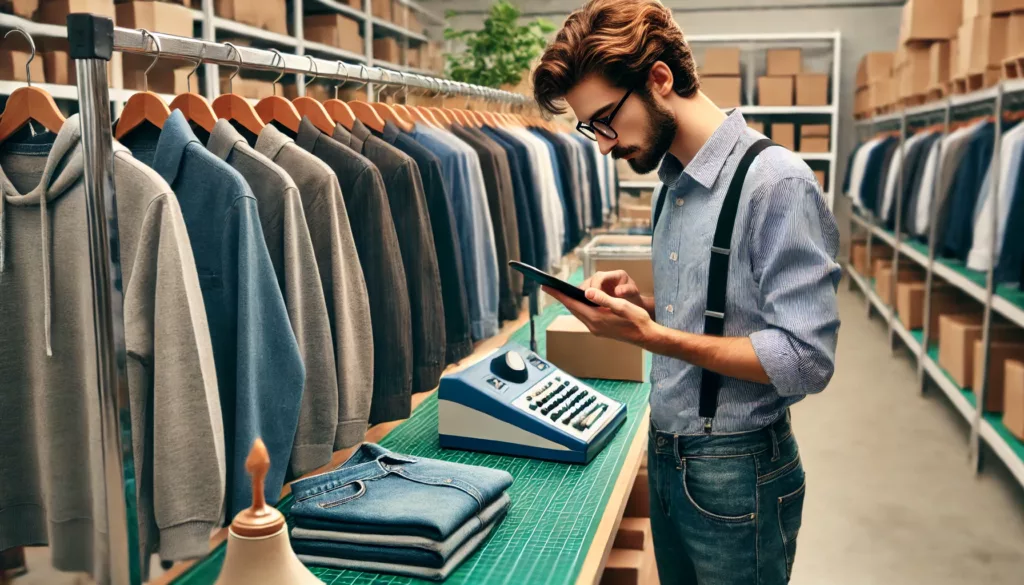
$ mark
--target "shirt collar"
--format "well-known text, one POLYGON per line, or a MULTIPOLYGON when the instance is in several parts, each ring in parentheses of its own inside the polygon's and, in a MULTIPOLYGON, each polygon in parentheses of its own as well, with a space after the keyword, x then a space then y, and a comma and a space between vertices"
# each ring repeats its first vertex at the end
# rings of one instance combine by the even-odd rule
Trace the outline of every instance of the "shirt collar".
POLYGON ((295 142, 302 148, 307 151, 311 152, 322 133, 305 115, 300 122, 295 142))
POLYGON ((670 154, 666 155, 658 172, 660 180, 669 189, 677 187, 685 174, 709 190, 713 187, 723 167, 728 156, 746 128, 746 123, 740 111, 736 108, 727 117, 700 149, 688 165, 684 167, 678 159, 670 154))
POLYGON ((191 143, 201 144, 189 126, 180 110, 172 111, 163 126, 158 140, 152 167, 156 171, 160 174, 169 185, 173 185, 180 168, 183 155, 187 146, 191 143))
POLYGON ((351 131, 354 137, 358 139, 359 141, 364 142, 371 136, 371 132, 360 120, 356 119, 353 122, 353 126, 351 131))
POLYGON ((361 150, 357 144, 353 133, 340 124, 336 124, 334 131, 332 134, 332 138, 344 145, 358 151, 361 150))
MULTIPOLYGON (((281 149, 294 141, 271 124, 266 124, 257 139, 255 149, 272 160, 276 158, 281 149)), ((300 136, 302 127, 300 122, 300 136)))
POLYGON ((246 141, 241 134, 225 119, 219 119, 215 124, 207 144, 207 149, 219 158, 226 160, 237 143, 246 141))

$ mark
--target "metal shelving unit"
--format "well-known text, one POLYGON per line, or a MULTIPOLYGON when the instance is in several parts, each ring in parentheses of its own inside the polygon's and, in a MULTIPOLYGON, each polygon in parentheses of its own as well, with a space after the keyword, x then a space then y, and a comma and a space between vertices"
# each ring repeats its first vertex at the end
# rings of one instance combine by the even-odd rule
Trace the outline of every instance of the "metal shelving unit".
MULTIPOLYGON (((996 315, 1024 328, 1024 304, 1004 295, 994 280, 994 265, 984 272, 971 271, 958 262, 938 257, 934 232, 926 245, 908 239, 905 234, 884 229, 874 218, 854 212, 851 216, 851 229, 856 228, 866 232, 868 263, 872 262, 872 242, 881 241, 891 246, 893 264, 891 290, 896 291, 901 255, 906 257, 924 269, 926 275, 925 328, 921 331, 908 331, 893 309, 883 304, 873 289, 872 283, 849 266, 850 286, 857 286, 867 297, 868 314, 878 312, 888 324, 891 348, 896 337, 903 341, 917 361, 920 388, 923 393, 930 381, 942 390, 970 427, 971 435, 967 446, 976 472, 980 472, 983 461, 983 443, 1004 463, 1018 483, 1024 486, 1024 443, 1011 435, 1002 424, 1000 415, 985 412, 983 407, 988 375, 991 324, 996 315), (933 283, 936 276, 984 306, 983 336, 983 357, 979 367, 984 368, 984 385, 971 391, 961 388, 946 373, 938 363, 937 349, 932 341, 936 336, 929 329, 933 283)), ((898 128, 901 141, 898 153, 904 153, 903 142, 912 126, 923 126, 941 115, 948 133, 951 120, 969 116, 987 103, 998 120, 1005 108, 1004 96, 1024 94, 1024 80, 1004 80, 993 87, 858 122, 858 128, 868 137, 880 130, 898 128)), ((902 199, 896 197, 896 226, 901 225, 902 199)), ((1000 152, 1001 131, 996 130, 994 152, 1000 152)), ((999 156, 993 159, 993 176, 998 176, 999 156)), ((991 189, 998 194, 998 177, 991 189)), ((937 209, 931 209, 933 227, 937 209)), ((998 230, 992 228, 993 245, 998 230)), ((993 213, 993 223, 999 220, 993 213)), ((896 183, 902 184, 902 176, 896 183)))
MULTIPOLYGON (((403 63, 391 63, 380 61, 379 65, 398 71, 426 75, 437 75, 425 68, 409 66, 407 52, 410 44, 421 44, 430 41, 427 36, 408 29, 405 23, 397 24, 372 16, 372 0, 362 0, 363 9, 359 10, 337 0, 293 0, 287 18, 293 34, 276 33, 243 23, 216 16, 214 10, 214 0, 202 0, 199 9, 191 9, 193 20, 199 24, 200 32, 196 38, 213 41, 229 37, 239 37, 251 40, 261 46, 275 47, 297 55, 308 53, 318 57, 340 60, 345 63, 371 65, 375 63, 373 55, 373 38, 393 37, 401 42, 403 63), (364 55, 321 43, 305 40, 303 33, 303 18, 306 6, 318 13, 335 12, 358 21, 363 28, 364 55)), ((38 23, 8 14, 0 14, 0 29, 22 28, 37 41, 46 38, 68 38, 65 26, 38 23)), ((218 64, 206 64, 205 69, 206 83, 203 93, 211 101, 219 92, 218 64)), ((444 23, 444 19, 413 0, 398 0, 424 20, 436 25, 444 23)), ((77 96, 74 86, 38 84, 51 92, 55 99, 76 100, 77 96)), ((0 95, 7 95, 23 83, 0 81, 0 95)), ((110 91, 110 99, 116 104, 124 101, 133 91, 110 91)), ((304 74, 300 73, 296 75, 296 89, 300 96, 304 94, 304 74)))

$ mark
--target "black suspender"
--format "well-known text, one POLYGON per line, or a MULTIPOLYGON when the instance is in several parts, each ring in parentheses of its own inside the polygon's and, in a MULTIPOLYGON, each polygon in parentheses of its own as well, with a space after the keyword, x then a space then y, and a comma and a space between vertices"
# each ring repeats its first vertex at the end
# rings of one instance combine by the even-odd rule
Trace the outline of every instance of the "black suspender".
MULTIPOLYGON (((704 315, 704 335, 723 336, 724 328, 730 249, 735 220, 744 182, 750 166, 755 158, 766 148, 775 144, 768 139, 762 139, 753 143, 743 155, 730 183, 719 215, 712 245, 708 278, 706 308, 704 315)), ((710 433, 717 408, 719 391, 722 383, 722 375, 704 368, 701 373, 699 412, 705 433, 710 433)), ((652 224, 652 234, 669 193, 666 188, 657 201, 652 224)))

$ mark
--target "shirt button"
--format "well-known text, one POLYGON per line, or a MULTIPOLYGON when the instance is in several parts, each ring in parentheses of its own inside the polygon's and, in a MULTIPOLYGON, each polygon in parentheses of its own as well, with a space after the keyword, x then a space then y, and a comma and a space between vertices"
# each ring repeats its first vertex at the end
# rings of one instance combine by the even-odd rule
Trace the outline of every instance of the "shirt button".
POLYGON ((683 205, 684 203, 684 199, 682 198, 677 198, 675 201, 675 205, 678 207, 683 205))
POLYGON ((666 309, 669 313, 673 313, 674 312, 674 308, 671 304, 667 306, 666 309))
POLYGON ((672 252, 669 257, 672 262, 677 261, 678 257, 677 253, 676 252, 672 252))

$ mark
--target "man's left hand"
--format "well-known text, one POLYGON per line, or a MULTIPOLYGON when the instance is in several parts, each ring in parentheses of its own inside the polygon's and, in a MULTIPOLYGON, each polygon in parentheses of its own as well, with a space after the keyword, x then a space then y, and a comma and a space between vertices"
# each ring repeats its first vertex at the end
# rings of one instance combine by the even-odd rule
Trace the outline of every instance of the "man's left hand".
POLYGON ((613 297, 601 290, 589 287, 585 292, 588 299, 600 306, 591 307, 573 299, 545 285, 542 290, 560 302, 594 334, 600 337, 610 338, 645 347, 652 338, 657 326, 646 310, 624 299, 613 297))

